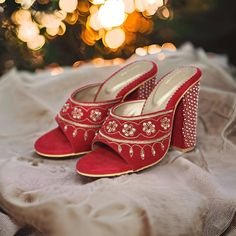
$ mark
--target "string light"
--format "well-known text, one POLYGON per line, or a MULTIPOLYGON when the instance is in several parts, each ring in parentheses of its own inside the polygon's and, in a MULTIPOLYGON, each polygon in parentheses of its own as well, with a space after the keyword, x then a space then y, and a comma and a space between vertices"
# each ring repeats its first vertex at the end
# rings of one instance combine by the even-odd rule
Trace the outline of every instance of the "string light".
POLYGON ((90 0, 90 2, 96 5, 97 4, 104 4, 105 0, 90 0))
POLYGON ((21 4, 21 7, 24 9, 28 9, 34 4, 35 0, 15 0, 15 2, 21 4))
POLYGON ((176 51, 176 48, 174 44, 172 43, 164 43, 161 48, 165 50, 172 51, 176 51))
POLYGON ((19 24, 19 25, 29 21, 31 21, 31 14, 29 10, 27 10, 21 9, 13 13, 11 19, 12 17, 13 22, 17 23, 15 24, 19 24))
POLYGON ((125 39, 125 33, 121 28, 117 28, 107 32, 105 36, 105 43, 109 48, 114 49, 118 48, 119 47, 124 43, 125 39))
POLYGON ((159 45, 152 44, 154 45, 149 45, 147 49, 148 54, 155 54, 161 52, 161 46, 159 45))
POLYGON ((24 22, 23 24, 18 27, 18 38, 24 42, 28 42, 34 40, 39 33, 39 30, 36 24, 32 22, 24 22))
POLYGON ((78 1, 76 0, 59 0, 59 5, 60 9, 66 12, 70 12, 69 13, 74 11, 76 9, 78 1))
POLYGON ((137 48, 135 52, 138 56, 144 56, 148 54, 157 54, 157 58, 160 60, 164 60, 166 57, 165 52, 172 52, 176 51, 176 48, 174 44, 169 42, 167 43, 165 43, 161 46, 157 44, 153 44, 148 46, 142 47, 137 48))
POLYGON ((130 14, 131 13, 135 11, 135 7, 134 0, 123 0, 125 8, 125 12, 130 14))
POLYGON ((145 48, 140 48, 142 47, 138 48, 135 50, 135 53, 139 56, 143 56, 147 55, 147 49, 145 48))
MULTIPOLYGON (((32 7, 36 0, 14 0, 16 3, 20 4, 21 8, 13 13, 11 17, 16 26, 18 39, 26 43, 29 48, 33 50, 38 50, 44 45, 46 41, 58 35, 63 35, 66 31, 66 24, 74 24, 81 20, 83 27, 80 35, 82 40, 87 44, 93 46, 98 40, 102 39, 104 46, 109 48, 115 50, 126 45, 130 45, 135 42, 137 33, 146 34, 151 32, 153 25, 151 18, 156 13, 160 18, 169 19, 172 12, 165 6, 168 0, 57 0, 60 9, 52 11, 37 11, 32 7)), ((161 50, 159 45, 151 45, 145 49, 141 48, 136 49, 136 53, 141 56, 148 54, 152 54, 157 53, 161 50)), ((164 45, 165 49, 174 50, 174 46, 164 45)), ((5 0, 0 0, 0 4, 5 2, 5 0)), ((38 5, 43 3, 37 0, 38 5)))
POLYGON ((41 35, 37 35, 32 41, 28 41, 27 44, 28 48, 32 49, 33 50, 39 50, 45 43, 45 37, 41 35))
POLYGON ((125 9, 124 2, 121 0, 107 0, 100 8, 98 12, 98 18, 100 21, 101 25, 105 28, 110 28, 114 27, 119 26, 124 22, 125 18, 125 9))

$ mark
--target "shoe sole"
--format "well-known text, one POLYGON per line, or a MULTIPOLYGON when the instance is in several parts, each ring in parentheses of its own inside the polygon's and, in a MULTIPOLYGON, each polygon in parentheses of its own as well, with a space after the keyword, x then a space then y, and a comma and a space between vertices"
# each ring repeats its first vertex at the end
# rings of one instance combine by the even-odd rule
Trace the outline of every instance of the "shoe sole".
MULTIPOLYGON (((156 162, 141 168, 134 171, 133 170, 129 170, 124 172, 120 172, 111 174, 98 175, 94 174, 88 174, 80 172, 77 169, 77 173, 84 176, 89 177, 114 177, 119 176, 125 174, 135 173, 141 171, 145 169, 153 166, 157 164, 164 159, 167 153, 171 146, 174 150, 175 149, 184 153, 189 152, 195 149, 195 147, 191 147, 186 149, 183 149, 170 145, 166 152, 161 159, 160 159, 156 162)), ((180 100, 183 98, 184 94, 183 94, 177 102, 174 110, 174 114, 175 114, 176 108, 180 100)), ((195 84, 199 82, 201 77, 200 77, 198 81, 193 84, 190 88, 194 86, 195 86, 195 84)), ((172 123, 172 127, 173 129, 173 125, 172 123)))
POLYGON ((63 158, 76 156, 86 154, 90 152, 90 151, 83 152, 77 153, 73 153, 61 155, 55 155, 42 153, 35 150, 35 152, 39 155, 43 157, 58 158, 63 158))

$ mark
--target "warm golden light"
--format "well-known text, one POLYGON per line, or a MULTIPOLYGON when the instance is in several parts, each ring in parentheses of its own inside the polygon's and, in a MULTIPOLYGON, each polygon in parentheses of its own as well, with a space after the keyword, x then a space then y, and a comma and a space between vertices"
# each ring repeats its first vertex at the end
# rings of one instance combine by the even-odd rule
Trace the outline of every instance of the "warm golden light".
POLYGON ((162 46, 158 45, 152 44, 154 45, 149 45, 147 49, 149 55, 150 54, 155 54, 161 52, 161 47, 162 46))
POLYGON ((6 1, 4 0, 0 0, 0 4, 4 3, 6 1))
POLYGON ((174 44, 170 43, 165 43, 162 45, 162 49, 172 51, 176 51, 176 48, 174 44))
POLYGON ((112 59, 113 64, 112 62, 112 64, 115 65, 119 65, 123 63, 124 63, 125 59, 119 58, 116 58, 112 59))
POLYGON ((81 64, 83 62, 79 61, 77 61, 73 63, 72 67, 74 68, 78 68, 81 64))
POLYGON ((161 12, 160 12, 162 17, 167 18, 168 18, 172 15, 171 14, 170 10, 166 7, 164 7, 166 6, 162 7, 161 12))
POLYGON ((165 59, 166 57, 167 56, 163 53, 159 53, 157 56, 157 59, 161 61, 165 59))
POLYGON ((75 10, 77 6, 78 0, 60 0, 59 3, 59 5, 60 9, 66 12, 70 12, 69 13, 74 11, 75 10))
POLYGON ((159 7, 163 6, 163 0, 135 0, 135 4, 138 11, 143 12, 148 16, 149 14, 149 16, 154 15, 159 7))
POLYGON ((29 10, 28 10, 21 9, 13 13, 12 18, 13 21, 17 24, 22 24, 26 22, 31 21, 31 14, 29 10))
POLYGON ((47 35, 48 33, 50 36, 54 36, 58 34, 59 28, 46 28, 47 35))
POLYGON ((61 20, 64 20, 66 18, 67 14, 66 12, 62 10, 59 10, 54 12, 55 17, 56 17, 61 20))
POLYGON ((50 72, 52 76, 54 76, 60 74, 64 72, 64 69, 63 68, 58 66, 59 67, 56 67, 50 68, 50 72))
POLYGON ((105 28, 110 28, 114 27, 119 26, 124 22, 125 18, 125 9, 124 2, 121 0, 108 0, 99 8, 98 17, 100 21, 102 26, 105 28))
POLYGON ((98 11, 96 12, 95 12, 92 14, 91 15, 88 20, 90 24, 91 28, 92 28, 97 31, 102 28, 102 26, 99 19, 98 15, 98 11))
POLYGON ((45 37, 41 35, 36 36, 32 41, 27 42, 28 49, 29 48, 33 50, 38 50, 43 47, 43 46, 45 43, 45 37))
POLYGON ((134 0, 123 0, 125 7, 125 12, 130 14, 131 13, 135 11, 135 7, 134 0))
POLYGON ((43 12, 43 13, 38 14, 38 16, 36 13, 36 17, 37 19, 40 23, 42 25, 45 27, 50 28, 57 28, 59 27, 61 23, 61 19, 56 15, 52 14, 48 14, 43 12))
POLYGON ((105 0, 90 0, 91 3, 96 5, 99 4, 104 4, 105 0))
POLYGON ((125 34, 123 30, 119 28, 117 28, 107 32, 105 36, 105 43, 109 48, 114 49, 118 48, 119 47, 124 43, 125 39, 125 34))
MULTIPOLYGON (((38 7, 33 7, 36 0, 15 0, 15 2, 21 5, 19 9, 12 14, 11 18, 17 29, 17 35, 20 40, 27 43, 28 47, 35 50, 45 43, 45 38, 40 37, 39 33, 39 29, 44 36, 49 40, 58 35, 63 35, 66 31, 66 24, 72 25, 78 23, 83 27, 80 33, 81 38, 87 45, 94 46, 101 38, 106 48, 115 49, 125 45, 129 46, 131 52, 139 35, 148 34, 152 31, 154 23, 151 17, 157 13, 157 16, 162 19, 170 19, 173 14, 166 6, 168 0, 57 0, 60 9, 56 10, 34 10, 38 7), (35 38, 35 43, 32 42, 35 38)), ((142 56, 150 54, 160 53, 161 49, 170 50, 175 50, 175 45, 165 44, 161 47, 158 45, 149 45, 148 47, 136 49, 136 54, 142 56)), ((49 3, 49 0, 38 0, 36 4, 41 4, 45 6, 49 3)), ((115 50, 103 49, 108 53, 115 50)), ((6 0, 0 0, 1 4, 6 0)))
POLYGON ((39 29, 35 23, 31 22, 28 22, 23 24, 18 27, 18 34, 17 34, 19 39, 25 42, 28 42, 33 40, 39 33, 39 29))
POLYGON ((139 56, 143 56, 147 55, 147 49, 145 48, 140 48, 142 47, 138 48, 135 50, 135 53, 139 56))
POLYGON ((21 7, 24 9, 28 9, 32 6, 35 1, 36 0, 15 0, 15 2, 21 4, 21 7))
POLYGON ((149 15, 150 16, 155 14, 159 7, 163 6, 163 0, 147 0, 148 2, 146 5, 146 11, 147 15, 149 15))
POLYGON ((66 31, 66 26, 62 21, 59 27, 58 35, 63 35, 66 31))

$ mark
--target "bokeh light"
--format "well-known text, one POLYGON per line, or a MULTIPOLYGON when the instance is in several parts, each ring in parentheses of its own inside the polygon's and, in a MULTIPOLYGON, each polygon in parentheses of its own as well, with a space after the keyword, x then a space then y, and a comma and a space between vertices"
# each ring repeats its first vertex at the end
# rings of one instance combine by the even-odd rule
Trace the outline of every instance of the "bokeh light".
POLYGON ((70 12, 69 13, 74 11, 76 9, 78 1, 76 0, 59 0, 59 5, 60 9, 61 9, 66 12, 70 12))
POLYGON ((45 37, 41 35, 37 35, 32 41, 28 41, 27 44, 28 48, 32 49, 33 50, 38 50, 43 47, 43 46, 45 43, 45 37))
POLYGON ((121 46, 125 41, 125 32, 120 28, 115 28, 117 29, 112 29, 112 30, 107 32, 105 36, 105 46, 106 44, 109 48, 114 49, 115 49, 121 46))
POLYGON ((114 27, 119 26, 124 22, 125 18, 125 8, 123 0, 107 0, 99 9, 98 14, 98 18, 100 21, 101 25, 105 28, 110 28, 114 27))
MULTIPOLYGON (((105 47, 109 48, 113 51, 125 46, 134 44, 137 39, 137 34, 149 34, 153 28, 152 16, 156 14, 161 18, 169 19, 171 15, 171 11, 166 6, 167 0, 80 0, 57 0, 59 9, 37 11, 33 6, 36 0, 15 0, 16 3, 20 4, 20 8, 12 14, 11 18, 16 26, 18 38, 25 43, 31 50, 37 50, 43 46, 47 40, 51 40, 55 37, 65 34, 67 28, 66 24, 74 25, 79 21, 83 31, 79 35, 86 45, 94 46, 101 38, 105 47)), ((141 55, 152 54, 159 52, 161 46, 151 45, 145 49, 141 48, 136 49, 137 54, 141 55)), ((174 50, 174 46, 164 45, 167 50, 174 50)), ((37 4, 48 4, 49 2, 46 3, 37 1, 37 4)), ((1 0, 0 3, 6 2, 1 0)))
POLYGON ((39 29, 37 25, 35 23, 31 22, 25 22, 19 26, 18 29, 18 38, 24 42, 28 42, 33 40, 37 37, 39 33, 39 29))

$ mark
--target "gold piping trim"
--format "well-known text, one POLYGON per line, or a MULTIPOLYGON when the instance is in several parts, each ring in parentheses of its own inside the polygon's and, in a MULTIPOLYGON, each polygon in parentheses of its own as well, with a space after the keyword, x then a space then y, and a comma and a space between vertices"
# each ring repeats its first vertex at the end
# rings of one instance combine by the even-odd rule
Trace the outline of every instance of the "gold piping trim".
POLYGON ((99 134, 104 138, 108 139, 109 141, 121 143, 139 144, 147 144, 157 142, 166 138, 169 136, 170 136, 171 132, 168 133, 168 134, 161 137, 157 139, 152 139, 144 141, 140 141, 136 140, 137 141, 131 140, 124 140, 113 138, 110 137, 104 134, 99 131, 99 134))
POLYGON ((137 117, 128 117, 130 118, 123 117, 116 115, 113 113, 111 113, 111 116, 118 119, 127 121, 134 120, 143 119, 150 118, 163 115, 168 114, 174 111, 173 110, 172 108, 171 110, 167 111, 154 114, 150 115, 141 115, 137 117))
POLYGON ((64 118, 59 114, 58 113, 58 117, 62 120, 72 125, 79 126, 77 127, 92 128, 98 128, 102 126, 100 125, 89 125, 78 123, 68 120, 64 118))
POLYGON ((79 155, 87 154, 88 153, 92 151, 88 151, 76 153, 65 154, 59 155, 46 154, 39 152, 35 150, 35 154, 36 153, 41 156, 43 157, 56 158, 62 158, 71 157, 79 155))
POLYGON ((105 102, 90 103, 90 102, 88 103, 76 102, 74 99, 70 98, 71 102, 72 102, 78 105, 85 106, 96 106, 94 107, 100 106, 107 105, 111 104, 116 103, 121 100, 121 98, 117 98, 111 101, 105 102))
POLYGON ((168 147, 166 151, 164 154, 160 159, 155 162, 151 164, 140 168, 136 170, 128 170, 124 172, 119 172, 111 174, 88 174, 81 172, 77 170, 77 173, 84 176, 91 177, 114 177, 119 176, 125 174, 129 174, 138 172, 144 170, 157 164, 163 160, 165 158, 168 151, 168 147))
POLYGON ((195 149, 195 145, 194 147, 185 148, 183 149, 176 146, 171 145, 171 148, 176 150, 179 151, 183 152, 184 153, 190 152, 195 149))

